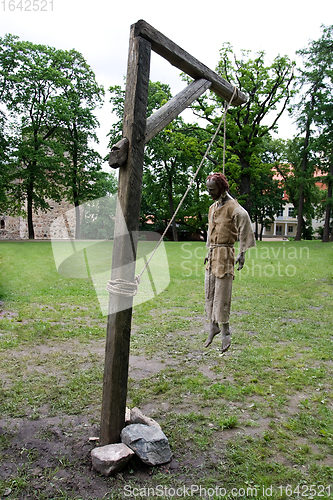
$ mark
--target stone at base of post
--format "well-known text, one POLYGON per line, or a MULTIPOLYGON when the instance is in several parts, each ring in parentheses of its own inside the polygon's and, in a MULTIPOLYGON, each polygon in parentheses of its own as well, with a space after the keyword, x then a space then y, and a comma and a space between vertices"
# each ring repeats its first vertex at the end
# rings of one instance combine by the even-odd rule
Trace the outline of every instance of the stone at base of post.
POLYGON ((131 424, 123 429, 121 433, 121 438, 123 443, 127 444, 145 464, 152 465, 152 466, 166 463, 172 460, 172 454, 167 437, 165 435, 162 430, 157 427, 152 425, 150 426, 143 424, 131 424))
POLYGON ((129 448, 126 444, 122 443, 117 443, 115 444, 107 445, 95 448, 91 452, 92 465, 95 470, 104 475, 108 476, 117 472, 122 469, 135 454, 135 452, 129 448))

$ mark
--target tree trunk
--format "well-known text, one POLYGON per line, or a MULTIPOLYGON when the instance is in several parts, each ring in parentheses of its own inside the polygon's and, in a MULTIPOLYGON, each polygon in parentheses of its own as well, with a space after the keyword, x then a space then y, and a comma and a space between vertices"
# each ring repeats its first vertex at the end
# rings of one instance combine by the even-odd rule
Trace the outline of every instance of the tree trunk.
POLYGON ((198 211, 198 215, 197 215, 200 226, 199 233, 201 233, 201 236, 202 234, 205 242, 207 239, 207 232, 205 228, 205 226, 203 226, 203 222, 202 224, 203 219, 202 215, 200 211, 198 211))
POLYGON ((240 159, 241 168, 240 191, 240 196, 244 198, 244 202, 242 204, 245 210, 251 215, 251 177, 249 171, 250 167, 247 161, 243 159, 240 159))
POLYGON ((330 224, 331 213, 332 191, 332 184, 333 168, 333 160, 330 164, 329 175, 330 175, 328 183, 327 205, 326 207, 325 218, 324 229, 323 233, 322 242, 329 242, 330 240, 329 234, 330 224))
MULTIPOLYGON (((202 223, 203 219, 202 215, 199 209, 198 208, 197 218, 199 222, 199 233, 200 231, 203 235, 204 239, 205 242, 207 239, 207 232, 205 228, 202 223)), ((197 176, 196 181, 197 200, 197 202, 199 205, 200 193, 200 181, 197 176)))
POLYGON ((74 141, 73 148, 73 174, 72 178, 73 188, 73 198, 75 209, 75 239, 80 239, 80 220, 79 197, 80 199, 79 192, 79 185, 77 173, 78 157, 78 135, 76 125, 74 122, 73 129, 73 137, 74 141))
POLYGON ((28 232, 28 238, 30 239, 34 239, 35 237, 34 233, 33 220, 33 180, 29 179, 28 187, 27 192, 27 212, 28 232))
POLYGON ((73 197, 75 209, 75 239, 79 239, 80 237, 80 215, 79 198, 79 194, 77 184, 77 171, 74 164, 72 181, 73 185, 73 197))
MULTIPOLYGON (((300 186, 299 200, 298 205, 298 218, 297 229, 295 239, 295 241, 301 241, 302 234, 304 222, 303 216, 304 200, 304 196, 303 194, 304 190, 303 185, 303 181, 300 186)), ((303 167, 302 170, 303 172, 303 167)))
POLYGON ((260 241, 262 241, 263 234, 264 224, 264 217, 262 217, 261 222, 260 220, 261 226, 259 238, 260 241))
MULTIPOLYGON (((304 223, 303 215, 304 203, 304 180, 302 180, 300 186, 298 206, 298 221, 296 234, 295 241, 301 241, 302 234, 304 223)), ((309 142, 311 131, 311 125, 312 119, 308 116, 306 124, 306 132, 304 142, 304 151, 301 168, 301 173, 304 175, 306 171, 308 162, 308 150, 309 142)), ((311 110, 313 109, 314 103, 314 96, 312 96, 311 103, 311 110)))
POLYGON ((80 237, 80 206, 78 201, 76 201, 75 204, 75 239, 79 239, 80 237))
MULTIPOLYGON (((170 212, 170 217, 172 218, 174 214, 173 192, 172 169, 173 170, 171 167, 170 171, 166 166, 166 169, 168 173, 168 182, 169 186, 168 193, 169 208, 170 212)), ((178 236, 176 224, 176 220, 174 219, 172 223, 173 242, 174 241, 178 241, 178 236)))
POLYGON ((258 218, 256 215, 255 220, 255 239, 258 240, 258 218))
MULTIPOLYGON (((170 192, 169 190, 168 195, 169 204, 170 214, 172 218, 174 214, 174 206, 173 202, 172 191, 170 192)), ((173 237, 173 241, 178 241, 178 236, 176 224, 176 220, 174 219, 172 223, 172 229, 173 237)))

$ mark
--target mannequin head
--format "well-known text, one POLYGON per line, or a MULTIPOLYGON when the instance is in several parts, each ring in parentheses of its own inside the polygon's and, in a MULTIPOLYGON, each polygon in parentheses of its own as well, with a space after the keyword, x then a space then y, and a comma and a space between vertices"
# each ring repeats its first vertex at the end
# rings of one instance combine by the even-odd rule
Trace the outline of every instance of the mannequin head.
POLYGON ((220 196, 227 193, 229 189, 229 186, 226 177, 221 173, 215 173, 213 174, 208 176, 207 179, 206 183, 207 189, 209 193, 213 200, 217 200, 220 196))

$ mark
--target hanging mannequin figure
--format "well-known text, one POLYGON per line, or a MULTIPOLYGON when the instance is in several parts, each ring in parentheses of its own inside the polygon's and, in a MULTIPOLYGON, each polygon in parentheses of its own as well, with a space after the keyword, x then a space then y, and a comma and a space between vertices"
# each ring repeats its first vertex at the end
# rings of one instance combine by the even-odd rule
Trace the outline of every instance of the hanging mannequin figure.
POLYGON ((229 187, 226 177, 221 173, 215 173, 207 177, 207 189, 214 202, 209 208, 208 225, 207 246, 209 250, 204 262, 206 264, 205 289, 206 306, 205 310, 210 323, 209 335, 204 346, 209 347, 217 333, 222 332, 222 342, 221 353, 225 352, 230 347, 231 339, 229 324, 230 309, 231 303, 232 284, 234 277, 234 263, 238 264, 237 270, 241 270, 245 262, 245 253, 248 248, 255 246, 255 240, 249 216, 246 210, 234 199, 228 193, 229 187), (240 243, 239 253, 235 262, 234 251, 234 243, 239 239, 240 243))

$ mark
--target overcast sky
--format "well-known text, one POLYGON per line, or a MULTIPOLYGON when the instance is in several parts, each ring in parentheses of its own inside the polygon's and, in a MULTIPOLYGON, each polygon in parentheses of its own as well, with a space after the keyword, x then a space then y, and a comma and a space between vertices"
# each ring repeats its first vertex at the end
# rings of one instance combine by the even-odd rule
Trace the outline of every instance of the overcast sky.
MULTIPOLYGON (((20 11, 20 0, 0 0, 0 36, 10 33, 18 35, 21 39, 65 49, 73 48, 81 52, 96 74, 97 81, 107 89, 111 85, 122 84, 126 72, 130 25, 142 18, 214 71, 219 59, 219 51, 224 42, 230 42, 237 54, 241 49, 264 50, 267 55, 267 61, 271 61, 279 54, 295 58, 295 51, 306 46, 310 40, 319 38, 321 34, 320 25, 333 25, 333 3, 329 0, 318 0, 312 3, 301 0, 281 0, 277 2, 261 0, 226 2, 214 0, 202 3, 185 0, 167 0, 163 2, 150 0, 107 1, 103 0, 53 0, 53 6, 49 0, 34 0, 37 12, 32 10, 32 0, 22 0, 21 6, 31 11, 20 11)), ((179 71, 153 52, 150 76, 151 80, 170 84, 173 94, 185 87, 179 76, 179 71)), ((100 142, 99 151, 104 155, 107 151, 107 134, 113 121, 109 104, 105 105, 98 115, 101 126, 99 132, 100 142)), ((281 122, 279 135, 284 138, 291 137, 295 131, 287 115, 281 122)), ((106 93, 106 101, 110 96, 106 93)))

